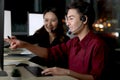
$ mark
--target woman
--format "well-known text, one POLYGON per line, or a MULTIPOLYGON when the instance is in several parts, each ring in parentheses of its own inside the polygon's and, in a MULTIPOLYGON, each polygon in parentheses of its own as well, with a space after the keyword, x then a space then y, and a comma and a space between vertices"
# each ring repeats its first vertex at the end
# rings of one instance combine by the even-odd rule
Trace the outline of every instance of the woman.
POLYGON ((60 60, 63 62, 68 62, 68 69, 58 67, 54 67, 48 68, 43 71, 42 70, 42 74, 46 75, 50 74, 55 75, 68 75, 76 78, 80 80, 100 80, 102 73, 105 67, 105 60, 107 49, 106 45, 103 40, 98 37, 92 30, 92 25, 94 21, 94 11, 92 7, 89 3, 85 2, 74 2, 70 4, 67 9, 66 23, 68 26, 71 32, 77 36, 64 43, 52 47, 50 48, 46 48, 35 46, 26 42, 14 39, 8 40, 9 43, 10 41, 11 46, 10 48, 14 49, 22 47, 28 49, 33 52, 37 55, 46 59, 46 61, 56 61, 56 62, 60 60))
POLYGON ((43 15, 44 23, 43 27, 38 30, 34 33, 34 35, 26 37, 17 37, 17 39, 18 39, 29 42, 30 43, 34 44, 38 44, 40 46, 44 47, 48 47, 55 46, 57 44, 61 44, 59 43, 65 42, 70 39, 69 38, 68 36, 67 36, 63 27, 62 17, 57 9, 55 8, 49 7, 51 8, 47 8, 44 12, 43 15))
MULTIPOLYGON (((36 31, 34 35, 26 37, 17 37, 17 39, 18 39, 29 42, 30 43, 34 44, 38 44, 38 46, 41 46, 47 48, 54 46, 61 43, 65 42, 69 40, 69 37, 67 36, 63 27, 62 17, 59 12, 56 8, 48 8, 44 11, 43 15, 44 23, 43 27, 36 31)), ((57 62, 49 63, 45 63, 44 59, 40 58, 36 56, 34 57, 33 57, 29 60, 31 61, 38 64, 43 65, 45 65, 49 67, 53 66, 57 66, 61 67, 59 66, 63 67, 67 67, 67 65, 62 65, 64 64, 60 61, 56 63, 57 62), (59 64, 59 65, 56 64, 60 63, 59 64)), ((11 37, 14 38, 16 37, 11 37)))

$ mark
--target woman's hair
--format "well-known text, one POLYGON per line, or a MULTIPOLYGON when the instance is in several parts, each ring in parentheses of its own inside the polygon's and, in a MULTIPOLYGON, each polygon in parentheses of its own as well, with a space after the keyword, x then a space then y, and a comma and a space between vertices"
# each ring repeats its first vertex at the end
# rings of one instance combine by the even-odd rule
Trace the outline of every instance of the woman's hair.
POLYGON ((43 19, 44 17, 47 12, 51 12, 55 14, 58 20, 58 24, 56 30, 55 28, 55 33, 57 33, 57 35, 63 34, 64 32, 63 24, 62 20, 62 16, 60 14, 59 10, 55 8, 49 7, 43 12, 43 19))
POLYGON ((75 9, 79 12, 77 13, 84 15, 82 16, 86 15, 88 17, 88 21, 89 29, 93 29, 92 24, 94 23, 95 17, 95 13, 93 8, 91 4, 88 3, 83 1, 78 0, 76 1, 75 1, 68 5, 67 8, 66 13, 67 13, 69 9, 75 9))

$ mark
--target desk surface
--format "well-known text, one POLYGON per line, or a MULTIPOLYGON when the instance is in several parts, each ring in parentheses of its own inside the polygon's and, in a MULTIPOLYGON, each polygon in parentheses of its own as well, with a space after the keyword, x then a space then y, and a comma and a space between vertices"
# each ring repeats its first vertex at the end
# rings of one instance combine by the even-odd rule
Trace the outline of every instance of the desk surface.
MULTIPOLYGON (((74 78, 69 76, 50 76, 40 77, 36 77, 34 76, 23 67, 18 67, 18 68, 20 71, 22 75, 22 80, 78 80, 74 78)), ((11 78, 10 74, 13 69, 15 66, 5 66, 5 68, 4 66, 5 70, 8 74, 8 76, 2 77, 0 77, 0 80, 11 80, 11 78)))
MULTIPOLYGON (((5 57, 4 60, 5 58, 4 63, 5 63, 4 70, 7 72, 8 76, 0 77, 0 80, 12 80, 11 77, 11 71, 15 68, 15 64, 23 62, 21 63, 27 63, 31 66, 38 66, 42 68, 47 68, 42 66, 41 66, 34 63, 28 61, 29 57, 28 58, 26 57, 5 57)), ((78 80, 74 78, 69 76, 50 76, 40 77, 36 77, 28 71, 23 67, 17 67, 20 71, 22 75, 22 80, 78 80)))

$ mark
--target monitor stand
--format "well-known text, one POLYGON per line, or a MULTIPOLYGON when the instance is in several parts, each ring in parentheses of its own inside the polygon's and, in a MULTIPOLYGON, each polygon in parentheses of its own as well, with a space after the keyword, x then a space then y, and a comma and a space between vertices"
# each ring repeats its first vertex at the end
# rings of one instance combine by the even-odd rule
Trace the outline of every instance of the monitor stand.
POLYGON ((0 77, 4 76, 8 76, 7 72, 3 71, 0 71, 0 77))

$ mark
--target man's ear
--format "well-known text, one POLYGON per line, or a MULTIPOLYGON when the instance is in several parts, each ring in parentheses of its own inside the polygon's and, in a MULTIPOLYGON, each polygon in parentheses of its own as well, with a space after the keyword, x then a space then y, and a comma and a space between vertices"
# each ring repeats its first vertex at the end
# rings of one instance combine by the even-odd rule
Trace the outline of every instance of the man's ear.
POLYGON ((83 24, 86 24, 88 21, 88 17, 85 15, 84 14, 85 20, 84 22, 83 20, 83 24))

